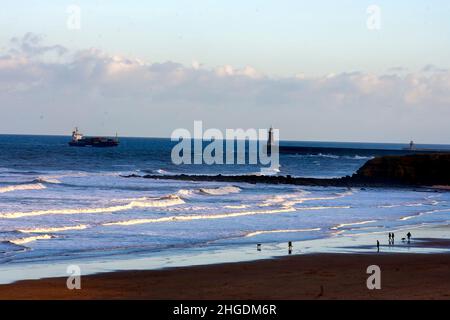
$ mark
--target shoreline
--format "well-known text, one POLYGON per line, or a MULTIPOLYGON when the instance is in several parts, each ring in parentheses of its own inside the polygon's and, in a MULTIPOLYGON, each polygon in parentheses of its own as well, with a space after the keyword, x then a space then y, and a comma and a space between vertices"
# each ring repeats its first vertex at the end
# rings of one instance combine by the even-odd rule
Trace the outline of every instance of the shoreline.
POLYGON ((82 276, 81 283, 81 290, 68 290, 66 286, 66 277, 21 281, 6 285, 0 285, 0 299, 150 299, 185 300, 196 299, 203 300, 230 299, 271 300, 286 299, 290 300, 305 299, 435 299, 450 300, 450 282, 441 280, 450 278, 450 254, 400 254, 396 253, 370 254, 347 254, 315 253, 317 254, 298 255, 267 260, 172 268, 159 270, 121 271, 82 276), (366 282, 369 275, 366 271, 369 265, 378 265, 381 270, 381 290, 367 290, 366 282))
MULTIPOLYGON (((166 256, 113 260, 110 265, 101 258, 91 263, 96 268, 86 272, 86 266, 82 266, 82 290, 70 290, 66 289, 66 266, 81 262, 76 260, 61 262, 58 273, 43 275, 27 280, 15 279, 12 283, 0 285, 0 299, 317 299, 450 299, 450 283, 444 284, 442 280, 450 278, 450 240, 448 236, 449 225, 409 228, 416 236, 410 244, 399 241, 393 246, 386 243, 385 232, 360 235, 351 235, 295 242, 293 254, 289 255, 285 243, 263 243, 261 253, 252 244, 243 247, 229 246, 223 249, 215 248, 204 251, 204 247, 179 256, 167 251, 166 256), (384 287, 391 290, 368 290, 365 285, 367 277, 366 267, 376 263, 382 268, 383 278, 388 280, 384 287), (381 252, 376 252, 375 239, 381 239, 381 252), (325 291, 321 296, 317 296, 320 292, 322 285, 325 291), (283 288, 274 292, 273 288, 283 288), (157 265, 163 261, 166 265, 157 265)), ((16 272, 23 275, 38 271, 33 265, 16 272)), ((406 230, 396 230, 396 234, 400 237, 406 230)))

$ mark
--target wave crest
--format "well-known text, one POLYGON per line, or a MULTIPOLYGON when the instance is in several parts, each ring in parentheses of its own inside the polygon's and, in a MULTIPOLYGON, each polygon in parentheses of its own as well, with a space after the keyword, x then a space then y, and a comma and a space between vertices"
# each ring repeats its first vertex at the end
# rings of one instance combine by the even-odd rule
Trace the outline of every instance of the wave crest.
POLYGON ((46 188, 43 184, 39 183, 35 183, 31 184, 24 184, 9 186, 4 187, 0 187, 0 193, 4 193, 16 191, 33 190, 39 190, 46 189, 46 188))
POLYGON ((86 225, 81 224, 79 225, 74 226, 58 227, 53 227, 29 229, 19 229, 18 231, 22 233, 47 233, 60 232, 70 230, 82 230, 88 228, 88 226, 86 225))
POLYGON ((223 186, 225 187, 211 188, 201 188, 198 190, 202 193, 204 193, 210 195, 224 195, 232 193, 238 193, 242 190, 238 187, 234 186, 223 186))
POLYGON ((79 208, 57 209, 42 210, 26 212, 14 212, 1 214, 0 218, 5 218, 9 219, 16 218, 29 217, 45 215, 55 215, 59 214, 63 215, 76 214, 86 214, 105 213, 109 213, 128 210, 136 208, 161 207, 173 206, 186 203, 178 195, 170 195, 158 198, 140 198, 123 205, 119 205, 107 207, 87 208, 79 208))
POLYGON ((34 236, 23 238, 16 239, 12 240, 8 240, 8 242, 9 242, 16 245, 22 245, 38 240, 43 240, 55 238, 53 236, 46 234, 44 235, 34 236))
POLYGON ((282 233, 293 233, 306 232, 319 231, 322 229, 320 228, 311 228, 307 229, 289 229, 269 230, 262 230, 258 231, 250 232, 245 235, 245 237, 252 237, 263 234, 282 233))

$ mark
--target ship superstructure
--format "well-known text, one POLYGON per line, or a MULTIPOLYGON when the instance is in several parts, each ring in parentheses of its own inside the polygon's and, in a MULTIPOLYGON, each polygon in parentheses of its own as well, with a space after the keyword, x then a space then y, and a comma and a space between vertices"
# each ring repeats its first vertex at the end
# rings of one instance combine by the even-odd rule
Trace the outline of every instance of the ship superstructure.
POLYGON ((117 133, 115 138, 105 137, 84 137, 82 133, 79 132, 77 126, 72 133, 72 139, 69 143, 70 146, 84 147, 88 146, 93 147, 115 147, 119 145, 119 140, 117 136, 117 133))

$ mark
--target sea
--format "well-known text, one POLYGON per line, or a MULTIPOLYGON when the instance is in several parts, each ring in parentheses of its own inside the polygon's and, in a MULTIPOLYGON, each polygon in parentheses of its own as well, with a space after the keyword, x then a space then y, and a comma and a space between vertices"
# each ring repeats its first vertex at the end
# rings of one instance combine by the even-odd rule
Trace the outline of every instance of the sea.
MULTIPOLYGON (((174 165, 171 160, 172 140, 156 138, 121 138, 119 147, 113 148, 69 147, 69 136, 0 135, 0 265, 14 268, 31 263, 50 264, 63 261, 69 262, 118 256, 127 257, 151 253, 153 257, 166 256, 190 249, 205 252, 214 248, 230 248, 246 245, 327 239, 331 242, 345 235, 380 233, 426 225, 442 225, 450 222, 450 193, 428 188, 349 188, 259 184, 162 180, 122 177, 129 174, 144 175, 202 174, 245 175, 262 173, 259 165, 174 165)), ((330 151, 318 154, 280 154, 280 169, 272 174, 306 177, 340 177, 352 174, 374 155, 347 154, 333 154, 333 148, 380 149, 402 149, 404 144, 382 144, 282 141, 280 145, 319 146, 330 151)), ((435 148, 438 146, 418 146, 426 148, 435 148)))

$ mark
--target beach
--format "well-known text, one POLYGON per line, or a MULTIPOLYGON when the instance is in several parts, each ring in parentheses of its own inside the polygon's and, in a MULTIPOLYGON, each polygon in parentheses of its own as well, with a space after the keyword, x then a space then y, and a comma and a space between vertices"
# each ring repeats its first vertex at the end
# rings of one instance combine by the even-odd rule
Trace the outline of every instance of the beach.
POLYGON ((67 290, 66 285, 66 278, 54 278, 38 280, 20 281, 13 284, 0 286, 0 299, 181 299, 229 299, 233 300, 248 299, 421 299, 450 299, 450 282, 444 279, 450 279, 450 254, 310 254, 259 261, 188 267, 174 268, 163 270, 112 272, 82 277, 81 290, 67 290), (368 290, 366 286, 367 273, 366 268, 373 264, 381 266, 381 290, 368 290))
MULTIPOLYGON (((293 242, 294 254, 290 255, 283 249, 283 256, 279 251, 280 244, 272 246, 262 244, 262 252, 267 251, 260 259, 241 248, 226 249, 224 252, 171 258, 175 260, 186 260, 187 265, 154 269, 151 258, 138 262, 126 260, 114 265, 119 266, 128 265, 128 269, 102 272, 98 270, 108 270, 105 265, 98 264, 96 273, 81 275, 81 290, 69 290, 66 285, 67 277, 61 276, 31 280, 22 280, 7 284, 0 285, 0 299, 140 299, 195 300, 212 299, 249 300, 268 299, 272 300, 351 299, 431 299, 450 300, 450 282, 444 279, 450 279, 450 240, 447 236, 449 225, 420 228, 412 231, 417 235, 430 234, 431 238, 413 238, 410 243, 402 241, 393 245, 388 245, 383 238, 384 234, 340 237, 331 242, 321 239, 302 242, 293 242), (373 265, 379 266, 380 270, 381 289, 369 290, 366 283, 371 274, 367 273, 367 268, 373 265), (380 239, 382 244, 378 253, 374 243, 374 239, 380 239), (248 256, 253 261, 242 261, 242 256, 248 256), (220 260, 220 256, 228 256, 231 260, 220 260)), ((21 271, 22 274, 32 274, 31 269, 21 271)))

